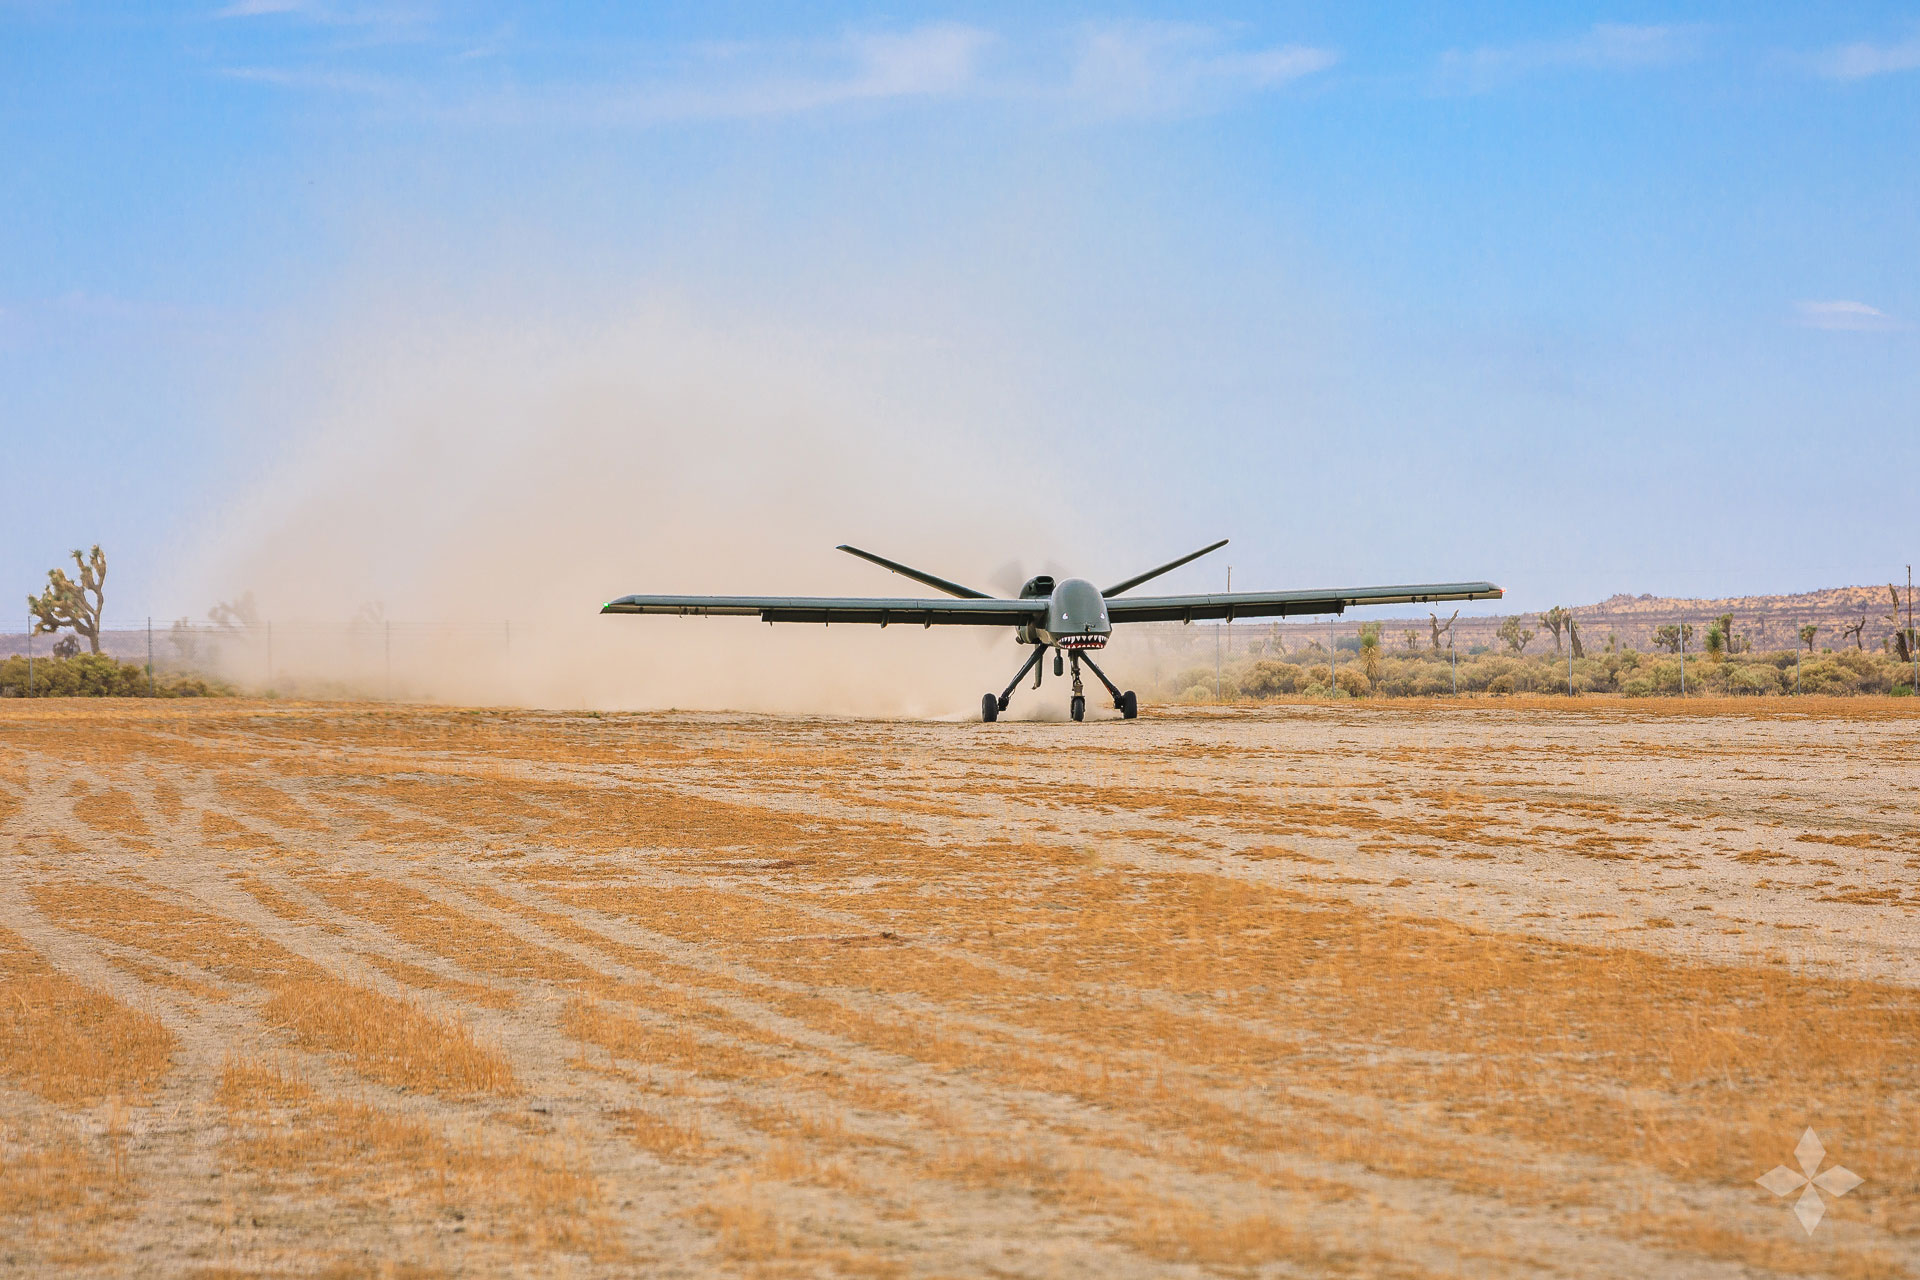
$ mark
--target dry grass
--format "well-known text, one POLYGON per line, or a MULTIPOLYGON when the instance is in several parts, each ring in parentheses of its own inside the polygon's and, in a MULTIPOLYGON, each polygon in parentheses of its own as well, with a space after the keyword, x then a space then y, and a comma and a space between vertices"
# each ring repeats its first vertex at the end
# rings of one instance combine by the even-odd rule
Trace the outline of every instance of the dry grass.
POLYGON ((8 1233, 0 1249, 0 1265, 8 1274, 29 1275, 58 1274, 71 1270, 101 1271, 118 1261, 108 1245, 110 1231, 126 1216, 137 1189, 130 1180, 117 1135, 106 1143, 90 1143, 60 1125, 17 1126, 0 1124, 0 1225, 8 1233))
POLYGON ((608 1116, 616 1131, 631 1140, 642 1149, 665 1160, 681 1162, 702 1162, 712 1157, 716 1146, 710 1140, 698 1115, 662 1116, 652 1111, 636 1108, 624 1108, 608 1116))
POLYGON ((266 1193, 279 1187, 347 1208, 376 1203, 396 1216, 417 1213, 468 1223, 484 1243, 507 1247, 510 1253, 575 1253, 612 1260, 623 1252, 606 1214, 599 1184, 564 1145, 548 1140, 475 1137, 457 1141, 426 1123, 356 1101, 331 1097, 273 1063, 245 1057, 230 1059, 223 1070, 219 1097, 232 1129, 228 1158, 266 1193))
POLYGON ((307 1049, 343 1053, 362 1076, 393 1087, 452 1096, 512 1092, 517 1087, 511 1066, 499 1052, 479 1044, 466 1027, 428 1015, 413 1004, 334 978, 294 979, 281 984, 260 1012, 266 1022, 287 1032, 294 1042, 307 1049))
POLYGON ((73 802, 74 817, 96 830, 107 833, 141 837, 148 837, 152 831, 137 809, 133 797, 117 787, 82 793, 73 802))
MULTIPOLYGON (((1061 751, 1062 730, 657 716, 604 718, 225 703, 119 722, 101 708, 1 707, 0 795, 51 797, 74 815, 1 851, 38 921, 153 989, 199 1062, 227 1060, 211 1096, 232 1206, 218 1210, 235 1272, 345 1274, 375 1257, 422 1274, 739 1270, 764 1275, 976 1273, 986 1264, 1033 1275, 1048 1257, 1123 1274, 1525 1274, 1546 1254, 1571 1275, 1718 1267, 1854 1277, 1916 1273, 1920 1244, 1920 983, 1886 973, 1920 895, 1895 736, 1917 722, 1870 707, 1533 707, 1515 699, 1470 709, 1323 707, 1146 721, 1061 751), (1868 1180, 1811 1243, 1752 1179, 1784 1158, 1806 1123, 1868 1180), (348 953, 419 996, 383 995, 337 970, 348 953), (169 851, 132 871, 128 840, 169 851), (265 908, 231 918, 232 885, 265 908), (659 1255, 636 1265, 628 1237, 659 1255)), ((123 1078, 106 1026, 135 1015, 10 941, 0 951, 0 1071, 45 1060, 34 1106, 73 1109, 155 1089, 123 1078), (90 1047, 96 1084, 55 1097, 59 1036, 90 1047)), ((83 1215, 124 1204, 105 1145, 40 1137, 31 1168, 83 1215)), ((204 1178, 192 1140, 156 1136, 141 1157, 156 1177, 204 1178)))
POLYGON ((469 1003, 496 1010, 513 1009, 521 1003, 512 991, 447 977, 433 970, 401 960, 377 954, 365 956, 366 961, 396 981, 418 989, 432 991, 469 1003))
POLYGON ((0 928, 0 1074, 56 1104, 95 1103, 113 1094, 137 1098, 154 1090, 169 1066, 176 1040, 160 1020, 79 983, 53 968, 17 934, 0 928))

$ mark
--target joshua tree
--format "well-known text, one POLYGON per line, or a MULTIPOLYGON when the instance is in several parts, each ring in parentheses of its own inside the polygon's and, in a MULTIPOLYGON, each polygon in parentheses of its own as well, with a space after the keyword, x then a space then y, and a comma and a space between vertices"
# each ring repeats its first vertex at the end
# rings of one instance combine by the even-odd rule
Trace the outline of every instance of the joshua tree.
POLYGON ((1670 624, 1658 627, 1653 634, 1653 643, 1656 648, 1664 649, 1671 653, 1680 653, 1684 643, 1692 640, 1694 630, 1691 624, 1670 624))
POLYGON ((1381 624, 1377 622, 1362 624, 1359 630, 1360 653, 1364 672, 1370 682, 1377 680, 1381 658, 1381 624))
POLYGON ((1440 651, 1443 647, 1441 638, 1446 637, 1448 641, 1447 647, 1451 647, 1451 630, 1460 610, 1456 609, 1445 624, 1440 623, 1436 614, 1430 613, 1431 641, 1431 646, 1434 651, 1440 651))
POLYGON ((1496 634, 1508 645, 1510 652, 1516 656, 1524 652, 1527 645, 1536 634, 1533 630, 1523 628, 1521 617, 1516 615, 1505 619, 1496 634))
POLYGON ((246 591, 231 602, 221 602, 208 611, 208 618, 213 624, 227 630, 252 628, 259 625, 258 611, 251 591, 246 591))
POLYGON ((51 634, 66 628, 87 640, 93 653, 100 653, 99 635, 106 561, 100 546, 96 544, 85 558, 77 548, 71 554, 79 573, 79 582, 72 580, 59 568, 49 570, 47 590, 39 597, 27 597, 33 621, 32 634, 51 634))
POLYGON ((1912 627, 1899 627, 1901 602, 1899 592, 1896 586, 1889 584, 1891 612, 1883 616, 1883 620, 1894 625, 1895 629, 1887 638, 1885 646, 1901 663, 1912 662, 1916 638, 1912 627))
POLYGON ((1707 637, 1708 652, 1717 656, 1740 653, 1750 648, 1750 637, 1736 636, 1733 630, 1733 615, 1729 613, 1718 616, 1710 625, 1707 637))
POLYGON ((1569 615, 1568 622, 1569 641, 1573 657, 1577 659, 1585 658, 1584 651, 1579 632, 1577 621, 1569 615))
POLYGON ((1418 634, 1416 629, 1408 629, 1403 632, 1403 640, 1406 651, 1412 653, 1417 651, 1418 634))
POLYGON ((1797 634, 1801 643, 1805 646, 1808 653, 1813 653, 1814 641, 1819 629, 1818 624, 1809 623, 1800 627, 1797 634))
POLYGON ((1855 639, 1857 649, 1864 652, 1864 646, 1861 639, 1861 635, 1868 620, 1866 615, 1862 615, 1856 623, 1840 627, 1839 630, 1842 635, 1849 635, 1855 639))
POLYGON ((1561 636, 1572 618, 1564 607, 1556 606, 1539 616, 1539 622, 1552 635, 1556 654, 1562 650, 1561 636))

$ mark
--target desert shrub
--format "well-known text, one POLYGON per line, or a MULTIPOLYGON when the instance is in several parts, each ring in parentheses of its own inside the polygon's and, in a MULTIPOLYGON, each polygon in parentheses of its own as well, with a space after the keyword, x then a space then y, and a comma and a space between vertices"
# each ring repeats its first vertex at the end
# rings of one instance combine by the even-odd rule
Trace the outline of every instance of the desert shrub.
POLYGON ((1210 665, 1203 667, 1197 666, 1184 669, 1171 679, 1171 687, 1183 694, 1185 690, 1198 686, 1204 685, 1210 698, 1212 696, 1214 677, 1214 670, 1210 665))
POLYGON ((1299 684, 1299 669, 1291 664, 1270 660, 1257 660, 1249 665, 1239 676, 1238 685, 1246 695, 1255 698, 1268 698, 1281 694, 1295 693, 1299 684))
MULTIPOLYGON (((32 663, 32 697, 149 697, 149 680, 144 666, 120 661, 104 654, 83 653, 67 658, 36 657, 32 663)), ((195 674, 161 673, 154 680, 153 695, 161 697, 220 696, 232 693, 226 685, 195 674)), ((22 698, 29 695, 28 659, 21 655, 0 660, 0 693, 22 698)))
POLYGON ((1730 692, 1748 694, 1775 693, 1782 690, 1776 669, 1770 663, 1730 664, 1726 677, 1726 684, 1730 692))
MULTIPOLYGON (((1241 653, 1224 667, 1219 694, 1224 698, 1327 697, 1328 671, 1325 648, 1278 654, 1269 646, 1262 654, 1241 653)), ((1339 671, 1340 688, 1351 696, 1414 697, 1446 696, 1454 691, 1454 670, 1447 653, 1393 651, 1381 646, 1362 654, 1375 660, 1371 675, 1361 660, 1342 661, 1339 671)), ((1685 678, 1689 695, 1776 696, 1795 692, 1794 650, 1750 654, 1727 652, 1717 662, 1691 653, 1685 678)), ((1573 660, 1573 690, 1579 694, 1620 694, 1631 697, 1678 694, 1681 669, 1677 655, 1618 650, 1573 660)), ((1566 654, 1461 653, 1458 665, 1458 690, 1462 693, 1524 693, 1564 696, 1569 686, 1566 654)), ((1849 650, 1802 656, 1802 692, 1838 695, 1890 693, 1907 685, 1910 668, 1879 652, 1849 650)), ((1215 672, 1211 662, 1177 671, 1160 685, 1162 697, 1208 702, 1215 699, 1215 672)))

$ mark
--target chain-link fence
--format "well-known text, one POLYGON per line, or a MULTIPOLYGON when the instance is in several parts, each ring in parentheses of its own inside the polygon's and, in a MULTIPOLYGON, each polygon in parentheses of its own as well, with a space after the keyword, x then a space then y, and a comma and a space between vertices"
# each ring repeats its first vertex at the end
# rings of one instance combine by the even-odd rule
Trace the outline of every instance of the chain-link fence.
MULTIPOLYGON (((1220 624, 1153 624, 1120 628, 1107 659, 1153 696, 1216 700, 1289 694, 1417 696, 1492 692, 1682 694, 1906 693, 1920 686, 1920 644, 1890 618, 1883 594, 1877 610, 1848 600, 1820 609, 1741 612, 1707 653, 1714 612, 1626 598, 1569 611, 1559 630, 1550 634, 1538 613, 1366 618, 1358 614, 1220 624)), ((346 626, 277 619, 241 624, 113 618, 101 629, 100 653, 137 668, 151 692, 189 678, 212 682, 207 691, 297 697, 405 700, 475 696, 514 700, 530 666, 570 662, 612 639, 618 651, 637 653, 649 641, 645 633, 589 637, 590 617, 558 630, 506 617, 462 622, 363 620, 346 626)), ((23 617, 20 630, 0 634, 0 655, 15 655, 0 670, 0 696, 47 695, 47 659, 92 647, 72 634, 31 636, 23 617)), ((139 692, 122 672, 123 692, 139 692)))
MULTIPOLYGON (((202 677, 241 692, 271 692, 283 695, 399 699, 417 692, 426 675, 454 667, 503 673, 537 638, 532 625, 504 618, 493 622, 445 623, 382 621, 345 626, 273 621, 236 625, 138 619, 106 619, 98 636, 100 654, 140 668, 155 685, 182 676, 202 677)), ((28 661, 27 681, 32 681, 31 664, 94 652, 91 642, 69 631, 50 636, 24 630, 0 634, 0 653, 28 661)), ((17 696, 31 692, 15 675, 0 692, 17 696)))

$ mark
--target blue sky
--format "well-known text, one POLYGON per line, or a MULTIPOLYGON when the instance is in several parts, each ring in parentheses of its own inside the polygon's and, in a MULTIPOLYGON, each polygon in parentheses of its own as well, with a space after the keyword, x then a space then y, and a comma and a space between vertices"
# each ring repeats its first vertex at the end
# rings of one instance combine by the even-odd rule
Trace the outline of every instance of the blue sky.
MULTIPOLYGON (((878 421, 847 444, 898 459, 878 480, 961 511, 978 500, 983 563, 1021 554, 1109 573, 1231 535, 1238 586, 1492 576, 1525 608, 1628 591, 1722 595, 1887 579, 1920 552, 1912 506, 1920 443, 1920 12, 1909 5, 944 7, 367 5, 241 0, 224 8, 0 3, 0 429, 14 482, 0 512, 0 581, 22 596, 67 547, 102 540, 115 556, 114 614, 196 614, 237 581, 197 568, 251 494, 286 484, 306 442, 373 376, 404 399, 408 351, 486 340, 583 341, 641 307, 746 350, 803 347, 824 377, 852 385, 878 421), (1038 515, 1012 546, 1008 508, 1038 515), (983 459, 951 486, 953 455, 983 459)), ((839 496, 856 531, 882 523, 853 488, 839 496)))

